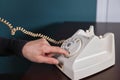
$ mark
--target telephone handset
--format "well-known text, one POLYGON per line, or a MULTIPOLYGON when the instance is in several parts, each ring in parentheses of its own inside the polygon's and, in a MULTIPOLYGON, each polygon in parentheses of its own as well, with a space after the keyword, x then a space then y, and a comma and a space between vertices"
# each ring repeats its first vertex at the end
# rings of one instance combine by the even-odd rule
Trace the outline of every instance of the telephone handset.
POLYGON ((61 44, 66 40, 60 40, 58 41, 51 38, 47 36, 40 33, 34 33, 30 31, 28 31, 21 27, 13 27, 13 25, 6 20, 2 18, 0 18, 0 22, 5 23, 3 24, 7 25, 11 32, 11 35, 15 35, 16 31, 20 31, 24 33, 25 34, 29 35, 33 37, 39 37, 44 38, 49 41, 55 44, 61 44))

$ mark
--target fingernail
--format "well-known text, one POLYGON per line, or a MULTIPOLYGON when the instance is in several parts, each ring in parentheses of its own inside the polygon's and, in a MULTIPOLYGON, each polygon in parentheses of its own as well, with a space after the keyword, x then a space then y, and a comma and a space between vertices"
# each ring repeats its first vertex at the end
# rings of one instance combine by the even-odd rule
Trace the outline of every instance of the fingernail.
POLYGON ((68 53, 63 56, 69 58, 70 54, 69 51, 68 53))
POLYGON ((59 62, 55 60, 53 62, 54 64, 58 64, 59 62))
POLYGON ((69 58, 69 54, 65 55, 64 56, 64 57, 69 58))

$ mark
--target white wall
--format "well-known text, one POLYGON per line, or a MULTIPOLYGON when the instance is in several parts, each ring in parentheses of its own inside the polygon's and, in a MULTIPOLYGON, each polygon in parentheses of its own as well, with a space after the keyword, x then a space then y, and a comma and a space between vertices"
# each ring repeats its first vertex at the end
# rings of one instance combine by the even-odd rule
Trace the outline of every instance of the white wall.
POLYGON ((97 0, 97 12, 96 21, 99 22, 120 22, 120 0, 97 0))
POLYGON ((108 14, 107 21, 110 22, 120 22, 120 0, 109 0, 108 10, 108 14))
POLYGON ((106 22, 107 12, 107 7, 108 3, 107 5, 108 0, 97 0, 97 8, 96 12, 97 10, 96 21, 99 22, 106 22))

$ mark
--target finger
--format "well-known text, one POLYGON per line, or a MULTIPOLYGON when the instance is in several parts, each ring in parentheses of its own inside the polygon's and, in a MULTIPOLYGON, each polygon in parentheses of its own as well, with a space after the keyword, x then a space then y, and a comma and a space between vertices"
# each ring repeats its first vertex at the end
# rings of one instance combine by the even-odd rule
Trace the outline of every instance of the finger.
POLYGON ((44 51, 47 53, 56 53, 65 55, 69 55, 69 53, 65 50, 59 47, 53 46, 51 46, 44 51))
POLYGON ((46 53, 45 55, 49 57, 52 57, 56 55, 53 53, 46 53))
POLYGON ((37 62, 41 62, 39 63, 43 62, 41 63, 53 64, 58 64, 60 62, 56 59, 51 57, 42 56, 37 57, 39 58, 37 62))

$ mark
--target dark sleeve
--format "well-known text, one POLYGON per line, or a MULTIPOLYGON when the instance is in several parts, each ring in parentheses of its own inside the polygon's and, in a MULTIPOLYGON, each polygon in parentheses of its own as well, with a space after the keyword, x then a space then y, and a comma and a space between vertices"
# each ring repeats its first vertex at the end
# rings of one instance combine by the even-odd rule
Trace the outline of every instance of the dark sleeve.
POLYGON ((0 36, 0 56, 5 56, 17 54, 18 55, 22 55, 22 50, 23 46, 28 42, 24 40, 11 39, 1 38, 0 36))

